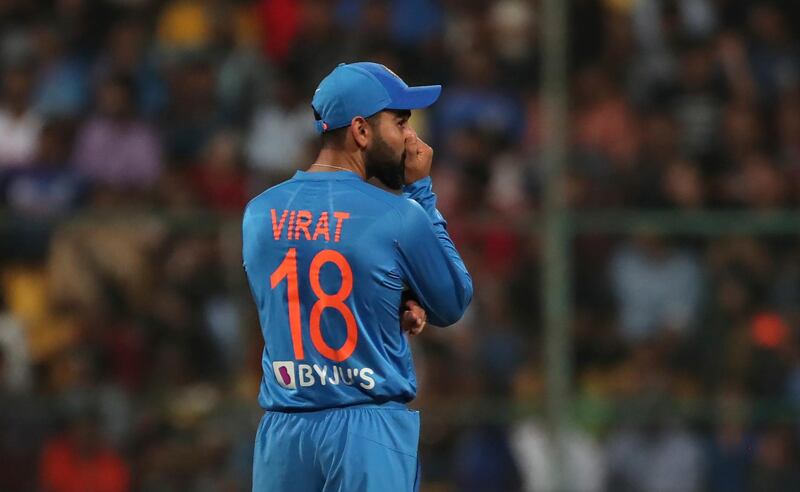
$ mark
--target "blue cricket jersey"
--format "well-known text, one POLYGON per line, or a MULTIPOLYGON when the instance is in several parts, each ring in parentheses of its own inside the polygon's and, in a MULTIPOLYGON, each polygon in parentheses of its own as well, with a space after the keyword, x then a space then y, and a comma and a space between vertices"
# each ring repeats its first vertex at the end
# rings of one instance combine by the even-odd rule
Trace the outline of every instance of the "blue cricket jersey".
POLYGON ((357 174, 347 171, 313 173, 298 171, 294 177, 262 193, 248 204, 243 217, 243 262, 258 313, 265 343, 259 403, 264 410, 305 411, 387 401, 409 402, 416 395, 416 379, 408 341, 400 326, 401 295, 408 288, 426 311, 430 323, 441 326, 451 325, 461 317, 472 297, 472 280, 447 233, 445 221, 437 209, 429 177, 405 187, 403 195, 395 195, 367 183, 357 174))

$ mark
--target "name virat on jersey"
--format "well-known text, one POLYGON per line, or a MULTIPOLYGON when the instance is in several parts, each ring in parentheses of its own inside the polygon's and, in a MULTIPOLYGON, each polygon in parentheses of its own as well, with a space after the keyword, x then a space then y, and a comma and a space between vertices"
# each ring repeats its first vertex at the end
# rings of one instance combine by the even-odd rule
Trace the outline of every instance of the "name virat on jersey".
POLYGON ((340 242, 344 222, 351 217, 348 212, 334 211, 331 217, 327 211, 321 213, 315 218, 310 210, 281 210, 271 209, 271 213, 273 236, 276 241, 282 238, 289 240, 298 240, 303 239, 311 241, 322 240, 329 242, 340 242))

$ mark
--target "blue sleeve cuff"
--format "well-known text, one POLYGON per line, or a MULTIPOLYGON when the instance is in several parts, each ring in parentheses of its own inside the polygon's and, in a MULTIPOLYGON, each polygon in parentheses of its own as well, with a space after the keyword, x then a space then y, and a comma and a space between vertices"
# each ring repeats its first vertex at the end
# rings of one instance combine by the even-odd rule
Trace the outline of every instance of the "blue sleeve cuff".
POLYGON ((417 200, 417 198, 428 194, 432 194, 432 179, 428 176, 410 184, 403 186, 403 194, 409 198, 417 200))

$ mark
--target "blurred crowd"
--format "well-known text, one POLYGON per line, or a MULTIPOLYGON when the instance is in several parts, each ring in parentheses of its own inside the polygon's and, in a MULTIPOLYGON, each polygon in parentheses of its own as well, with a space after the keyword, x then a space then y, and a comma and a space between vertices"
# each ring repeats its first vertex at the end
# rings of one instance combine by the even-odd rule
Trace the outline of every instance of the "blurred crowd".
MULTIPOLYGON (((414 406, 423 410, 423 491, 556 491, 552 448, 540 413, 543 400, 540 237, 529 227, 539 218, 542 178, 540 97, 542 8, 538 0, 1 0, 0 16, 0 491, 249 491, 262 340, 241 267, 239 215, 250 197, 312 163, 318 144, 309 102, 318 81, 340 62, 364 60, 383 62, 411 84, 444 84, 438 104, 413 116, 412 123, 436 151, 433 177, 441 211, 476 283, 475 300, 463 320, 448 330, 429 329, 414 342, 421 391, 414 406)), ((800 490, 800 259, 796 232, 772 236, 674 237, 645 229, 629 235, 583 234, 572 243, 574 405, 563 466, 571 492, 786 492, 800 490)), ((784 210, 800 206, 800 3, 789 0, 572 0, 569 24, 570 149, 565 197, 573 209, 784 210)))

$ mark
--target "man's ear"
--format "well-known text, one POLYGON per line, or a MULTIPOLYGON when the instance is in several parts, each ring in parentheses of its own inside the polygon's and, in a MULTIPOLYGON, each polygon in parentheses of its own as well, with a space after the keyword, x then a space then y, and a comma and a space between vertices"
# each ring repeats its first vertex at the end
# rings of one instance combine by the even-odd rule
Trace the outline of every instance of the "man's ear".
POLYGON ((366 119, 360 116, 354 117, 351 122, 350 129, 351 134, 355 142, 360 149, 365 149, 368 145, 371 135, 372 130, 366 119))

